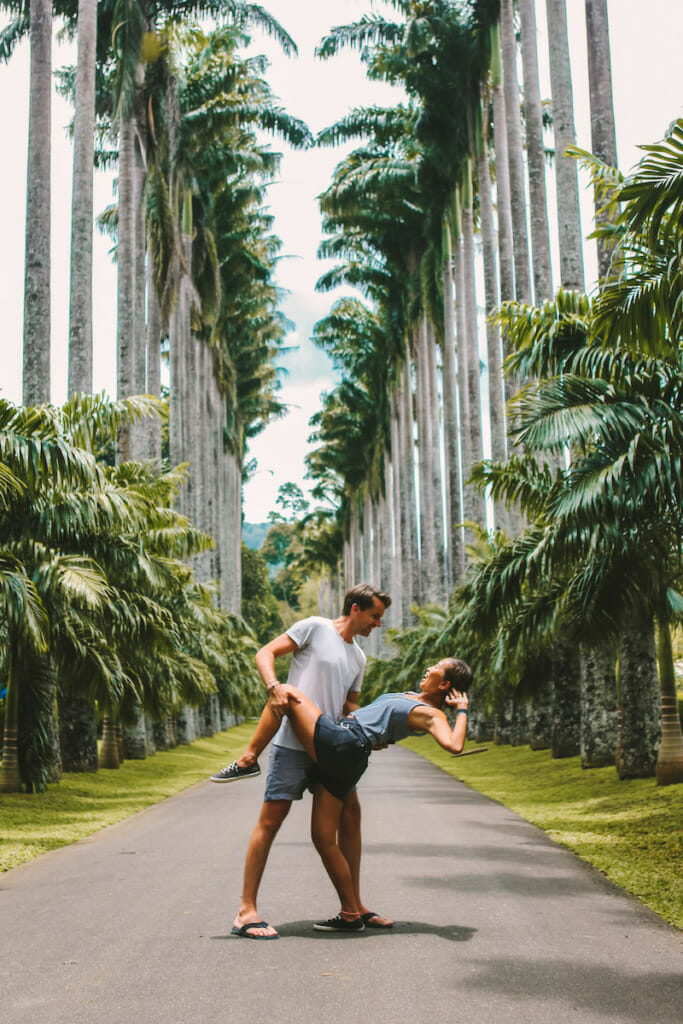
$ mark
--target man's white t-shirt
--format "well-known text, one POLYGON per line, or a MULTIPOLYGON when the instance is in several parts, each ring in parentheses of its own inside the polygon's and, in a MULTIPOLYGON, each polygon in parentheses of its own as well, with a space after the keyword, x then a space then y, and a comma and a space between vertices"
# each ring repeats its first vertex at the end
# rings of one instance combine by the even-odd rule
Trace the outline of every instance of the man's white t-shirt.
MULTIPOLYGON (((287 634, 298 646, 293 655, 287 682, 307 695, 333 722, 340 718, 348 693, 360 690, 367 657, 354 639, 349 643, 342 639, 331 620, 318 616, 312 616, 295 623, 286 630, 287 634)), ((303 749, 289 721, 285 718, 272 742, 276 745, 299 750, 303 749)))

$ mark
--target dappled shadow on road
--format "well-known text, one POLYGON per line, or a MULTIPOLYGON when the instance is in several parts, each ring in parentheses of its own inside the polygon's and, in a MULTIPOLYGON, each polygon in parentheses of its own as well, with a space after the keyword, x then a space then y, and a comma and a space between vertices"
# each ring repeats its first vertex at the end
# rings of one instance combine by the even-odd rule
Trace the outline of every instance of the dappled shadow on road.
MULTIPOLYGON (((473 790, 462 788, 452 784, 458 781, 447 777, 447 784, 437 786, 430 784, 429 791, 420 790, 420 802, 428 804, 448 804, 459 807, 471 805, 473 806, 480 805, 482 801, 488 799, 473 790)), ((395 784, 390 787, 373 786, 372 795, 373 799, 379 798, 379 800, 405 796, 412 801, 415 797, 415 783, 408 783, 404 785, 395 784)), ((362 791, 359 796, 363 797, 362 791)))
POLYGON ((594 881, 586 876, 560 875, 556 873, 543 878, 536 873, 528 874, 511 872, 493 871, 487 869, 481 873, 436 875, 413 875, 402 877, 402 885, 429 890, 442 890, 449 893, 456 889, 475 891, 481 886, 489 894, 494 891, 518 896, 524 898, 545 899, 549 897, 574 897, 592 892, 594 888, 594 881))
MULTIPOLYGON (((367 844, 363 851, 363 856, 378 855, 383 857, 406 856, 412 859, 442 857, 446 858, 478 860, 489 862, 493 860, 518 863, 523 863, 524 855, 520 853, 520 846, 528 844, 503 845, 481 845, 453 844, 372 842, 367 844)), ((541 849, 540 853, 548 852, 547 864, 556 864, 554 856, 559 847, 544 844, 546 849, 541 849)), ((534 863, 539 864, 539 852, 534 852, 534 863)))
MULTIPOLYGON (((450 942, 463 942, 471 940, 476 933, 477 929, 465 926, 453 925, 438 926, 431 923, 412 921, 397 921, 392 929, 383 930, 367 928, 361 933, 324 932, 314 930, 312 920, 291 921, 293 922, 278 923, 276 926, 281 938, 294 938, 321 941, 364 941, 373 937, 381 937, 388 941, 392 935, 432 935, 450 942)), ((213 940, 223 940, 235 938, 230 934, 209 936, 213 940)))
POLYGON ((470 973, 458 975, 457 984, 459 992, 478 990, 490 996, 498 992, 510 1005, 528 998, 548 1001, 547 1020, 559 1019, 556 1013, 562 1008, 595 1015, 596 1020, 626 1022, 663 1021, 669 1017, 676 1020, 683 998, 683 975, 668 970, 633 973, 616 965, 604 966, 577 962, 580 946, 576 956, 567 961, 536 959, 532 961, 509 958, 495 958, 469 962, 470 973))

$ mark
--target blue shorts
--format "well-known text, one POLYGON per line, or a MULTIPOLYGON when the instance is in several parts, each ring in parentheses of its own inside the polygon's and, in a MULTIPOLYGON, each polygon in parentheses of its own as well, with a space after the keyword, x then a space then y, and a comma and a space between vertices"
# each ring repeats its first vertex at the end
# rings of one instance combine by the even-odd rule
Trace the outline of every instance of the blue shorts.
POLYGON ((301 799, 305 790, 309 787, 311 775, 314 763, 304 750, 295 749, 271 744, 268 770, 264 797, 264 801, 286 800, 291 801, 301 799))

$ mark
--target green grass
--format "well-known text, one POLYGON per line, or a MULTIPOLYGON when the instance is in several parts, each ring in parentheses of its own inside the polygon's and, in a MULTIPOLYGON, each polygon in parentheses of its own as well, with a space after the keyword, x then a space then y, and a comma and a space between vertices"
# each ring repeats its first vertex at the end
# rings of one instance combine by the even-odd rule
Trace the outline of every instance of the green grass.
POLYGON ((678 928, 683 928, 683 785, 658 787, 654 779, 619 781, 614 768, 583 770, 578 758, 552 759, 549 751, 531 751, 528 747, 488 746, 487 752, 455 760, 428 738, 407 740, 402 743, 476 790, 506 806, 545 831, 555 841, 571 850, 678 928))
MULTIPOLYGON (((445 771, 516 812, 548 833, 555 841, 572 850, 678 928, 683 927, 683 786, 657 787, 654 780, 619 781, 613 768, 582 771, 578 758, 552 760, 550 752, 491 745, 486 753, 454 760, 428 738, 404 741, 405 745, 428 758, 445 771)), ((252 721, 217 735, 140 761, 127 761, 119 770, 85 774, 65 774, 61 782, 40 795, 0 794, 0 871, 8 870, 43 853, 88 836, 202 780, 239 753, 253 730, 252 721)))
POLYGON ((43 853, 74 842, 181 791, 202 780, 239 754, 253 731, 253 722, 248 722, 233 729, 173 750, 161 752, 143 761, 127 761, 117 770, 103 770, 90 774, 65 773, 59 784, 52 785, 42 794, 0 794, 0 871, 6 871, 43 853))

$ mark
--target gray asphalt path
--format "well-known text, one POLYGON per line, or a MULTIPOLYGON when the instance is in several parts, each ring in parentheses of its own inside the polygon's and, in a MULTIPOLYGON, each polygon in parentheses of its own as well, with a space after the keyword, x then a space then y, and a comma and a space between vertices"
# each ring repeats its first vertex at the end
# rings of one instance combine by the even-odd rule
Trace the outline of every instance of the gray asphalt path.
POLYGON ((400 1024, 437 1020, 486 1024, 569 1022, 576 1024, 668 1024, 683 1019, 682 935, 609 884, 598 874, 509 811, 471 791, 413 753, 395 747, 374 756, 360 790, 364 816, 364 893, 369 906, 397 919, 393 932, 366 931, 357 937, 313 932, 312 921, 337 912, 336 901, 307 836, 310 799, 294 807, 274 847, 262 888, 261 912, 281 931, 281 940, 262 943, 229 937, 237 906, 245 845, 262 800, 262 778, 234 785, 203 783, 89 839, 0 876, 0 1019, 6 1024, 186 1024, 229 1024, 252 1021, 400 1024))

